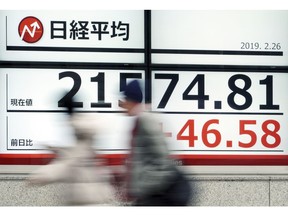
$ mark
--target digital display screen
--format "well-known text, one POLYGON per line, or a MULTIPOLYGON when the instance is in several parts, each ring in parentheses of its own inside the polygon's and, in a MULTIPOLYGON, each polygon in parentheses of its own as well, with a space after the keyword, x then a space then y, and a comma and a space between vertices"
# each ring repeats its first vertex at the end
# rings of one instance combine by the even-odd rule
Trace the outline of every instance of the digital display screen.
POLYGON ((288 92, 288 10, 206 10, 194 10, 110 11, 26 11, 19 11, 0 11, 0 100, 2 105, 0 109, 0 155, 43 154, 47 153, 45 146, 46 142, 55 146, 69 146, 73 141, 71 128, 66 124, 67 118, 63 102, 67 98, 74 98, 76 112, 84 113, 105 123, 95 142, 95 146, 107 155, 126 155, 130 147, 129 140, 132 118, 128 118, 118 104, 124 87, 130 80, 137 79, 142 82, 147 110, 155 114, 166 137, 172 155, 176 155, 183 165, 288 165, 288 123, 288 102, 286 93, 288 92))

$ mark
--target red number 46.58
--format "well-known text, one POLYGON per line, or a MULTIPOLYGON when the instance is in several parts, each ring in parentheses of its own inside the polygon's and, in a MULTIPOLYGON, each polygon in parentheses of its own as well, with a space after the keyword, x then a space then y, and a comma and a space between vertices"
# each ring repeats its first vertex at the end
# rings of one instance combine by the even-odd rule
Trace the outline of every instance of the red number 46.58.
MULTIPOLYGON (((264 147, 269 148, 274 148, 278 146, 281 142, 281 136, 277 133, 280 129, 280 125, 278 121, 274 120, 267 120, 263 122, 261 127, 264 134, 261 137, 261 142, 264 147), (268 137, 270 136, 273 138, 273 142, 268 142, 268 137), (268 125, 273 125, 273 129, 271 130, 268 125)), ((216 129, 211 128, 213 124, 219 125, 219 119, 211 119, 206 122, 203 126, 201 132, 201 136, 203 144, 208 147, 211 148, 217 147, 221 142, 221 133, 216 129), (214 139, 208 139, 209 135, 214 137, 214 139)), ((245 135, 250 137, 250 142, 244 142, 238 141, 239 147, 246 148, 250 148, 254 146, 257 142, 257 134, 252 130, 246 127, 257 124, 256 120, 239 120, 239 135, 245 135)), ((189 119, 184 125, 181 129, 177 135, 177 140, 187 140, 189 143, 189 147, 194 147, 195 143, 198 139, 198 137, 195 133, 195 120, 189 119)))

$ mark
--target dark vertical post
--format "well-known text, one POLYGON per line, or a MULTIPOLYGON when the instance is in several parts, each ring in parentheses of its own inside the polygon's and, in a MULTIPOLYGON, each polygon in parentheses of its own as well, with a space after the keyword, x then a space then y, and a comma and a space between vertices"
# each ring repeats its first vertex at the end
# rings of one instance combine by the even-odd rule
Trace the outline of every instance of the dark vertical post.
POLYGON ((151 10, 145 10, 144 13, 144 49, 145 55, 144 59, 145 69, 145 103, 151 103, 151 10))

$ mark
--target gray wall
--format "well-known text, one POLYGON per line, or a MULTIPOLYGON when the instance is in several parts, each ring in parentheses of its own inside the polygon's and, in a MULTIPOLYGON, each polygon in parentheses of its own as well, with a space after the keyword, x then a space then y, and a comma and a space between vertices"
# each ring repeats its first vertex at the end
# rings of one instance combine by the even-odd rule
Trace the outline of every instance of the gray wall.
MULTIPOLYGON (((206 175, 188 175, 193 189, 193 196, 191 200, 191 206, 288 206, 288 175, 206 175)), ((61 192, 66 185, 61 184, 55 184, 43 186, 29 186, 25 180, 28 175, 18 174, 0 174, 0 206, 61 206, 65 205, 61 192)), ((120 203, 120 205, 126 205, 121 203, 120 203)))

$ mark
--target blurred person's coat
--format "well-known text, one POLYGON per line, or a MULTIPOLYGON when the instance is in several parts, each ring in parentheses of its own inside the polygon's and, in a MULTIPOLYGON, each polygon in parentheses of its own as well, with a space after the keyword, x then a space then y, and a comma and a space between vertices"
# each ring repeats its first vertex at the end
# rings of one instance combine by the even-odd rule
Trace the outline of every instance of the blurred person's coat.
MULTIPOLYGON (((149 200, 153 196, 159 196, 161 200, 163 197, 170 199, 174 199, 174 201, 166 201, 177 205, 178 201, 182 206, 190 197, 190 186, 188 185, 188 181, 184 181, 183 176, 170 158, 170 154, 163 132, 161 131, 160 124, 155 120, 151 114, 143 112, 137 117, 135 128, 132 133, 131 150, 130 161, 128 165, 128 169, 130 173, 128 176, 128 194, 133 197, 135 197, 139 200, 149 200)), ((155 205, 159 204, 157 201, 155 205)), ((165 205, 164 200, 162 200, 165 205)))
POLYGON ((69 121, 74 130, 76 138, 76 142, 74 146, 68 148, 56 149, 57 157, 52 162, 47 165, 45 165, 31 174, 29 178, 30 183, 38 184, 59 183, 65 183, 66 187, 63 194, 67 205, 116 205, 116 196, 113 188, 110 183, 110 173, 108 168, 102 164, 101 160, 97 159, 95 150, 92 146, 96 126, 90 116, 88 116, 77 114, 73 114, 69 121))

